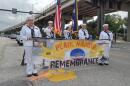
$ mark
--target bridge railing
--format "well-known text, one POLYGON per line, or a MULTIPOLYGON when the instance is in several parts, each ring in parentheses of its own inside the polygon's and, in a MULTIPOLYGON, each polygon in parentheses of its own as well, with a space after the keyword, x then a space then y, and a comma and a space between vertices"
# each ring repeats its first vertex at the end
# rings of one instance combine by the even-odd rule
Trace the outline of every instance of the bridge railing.
POLYGON ((46 4, 45 8, 42 9, 42 12, 46 11, 48 9, 52 6, 56 4, 56 0, 53 1, 47 5, 46 4))
MULTIPOLYGON (((57 1, 58 0, 54 0, 52 1, 43 8, 42 8, 40 12, 44 12, 52 7, 56 5, 57 1)), ((68 0, 61 0, 61 4, 62 3, 68 0)))
MULTIPOLYGON (((51 7, 55 5, 56 5, 57 1, 58 0, 55 0, 51 2, 44 7, 41 11, 42 12, 46 11, 47 10, 51 7)), ((66 1, 68 0, 61 0, 61 4, 62 3, 66 1)))
MULTIPOLYGON (((57 2, 57 0, 55 0, 53 1, 48 4, 43 8, 41 9, 40 13, 45 13, 51 9, 53 9, 55 6, 57 2)), ((37 19, 42 15, 36 15, 35 18, 37 19)), ((65 1, 69 1, 67 0, 61 0, 61 4, 65 2, 65 1)))

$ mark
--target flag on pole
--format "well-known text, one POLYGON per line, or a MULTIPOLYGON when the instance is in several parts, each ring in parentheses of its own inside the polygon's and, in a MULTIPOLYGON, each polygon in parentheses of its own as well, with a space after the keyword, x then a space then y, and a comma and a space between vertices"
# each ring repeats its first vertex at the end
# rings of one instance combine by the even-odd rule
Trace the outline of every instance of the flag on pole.
POLYGON ((73 0, 74 2, 73 7, 72 20, 72 25, 73 31, 77 31, 78 29, 78 5, 77 0, 73 0))
POLYGON ((56 12, 55 15, 54 26, 54 30, 55 34, 57 34, 61 36, 62 32, 62 26, 61 28, 62 23, 61 16, 62 12, 61 11, 61 4, 60 0, 57 0, 56 12))

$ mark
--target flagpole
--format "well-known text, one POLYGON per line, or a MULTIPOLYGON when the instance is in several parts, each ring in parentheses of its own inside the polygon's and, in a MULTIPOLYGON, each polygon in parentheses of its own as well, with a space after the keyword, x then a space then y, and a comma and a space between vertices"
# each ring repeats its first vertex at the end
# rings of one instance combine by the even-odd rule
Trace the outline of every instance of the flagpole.
POLYGON ((77 27, 76 28, 78 32, 78 2, 79 1, 75 0, 76 4, 76 19, 77 27))

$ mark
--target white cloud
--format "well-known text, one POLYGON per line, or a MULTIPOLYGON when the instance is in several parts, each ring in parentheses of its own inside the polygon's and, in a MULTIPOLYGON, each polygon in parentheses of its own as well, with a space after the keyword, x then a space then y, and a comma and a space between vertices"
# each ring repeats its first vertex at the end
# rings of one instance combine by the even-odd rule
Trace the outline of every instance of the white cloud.
POLYGON ((9 16, 8 19, 11 20, 15 20, 15 17, 13 16, 9 16))
MULTIPOLYGON (((3 9, 8 9, 17 8, 18 10, 25 11, 31 11, 33 7, 34 12, 41 11, 45 6, 55 0, 3 0, 1 1, 0 2, 0 8, 3 9)), ((0 11, 0 30, 4 29, 11 26, 15 25, 25 20, 28 15, 29 17, 29 14, 24 14, 16 13, 18 14, 13 14, 10 12, 6 12, 0 11)))

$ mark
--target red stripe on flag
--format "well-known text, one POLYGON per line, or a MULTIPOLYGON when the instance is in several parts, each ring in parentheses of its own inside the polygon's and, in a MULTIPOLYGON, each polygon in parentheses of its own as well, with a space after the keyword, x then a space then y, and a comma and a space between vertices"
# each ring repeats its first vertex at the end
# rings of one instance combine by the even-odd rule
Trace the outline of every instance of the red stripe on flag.
POLYGON ((61 35, 62 31, 61 22, 62 24, 61 16, 62 12, 61 14, 61 5, 59 3, 56 7, 56 11, 54 24, 54 28, 55 34, 57 34, 61 35))

